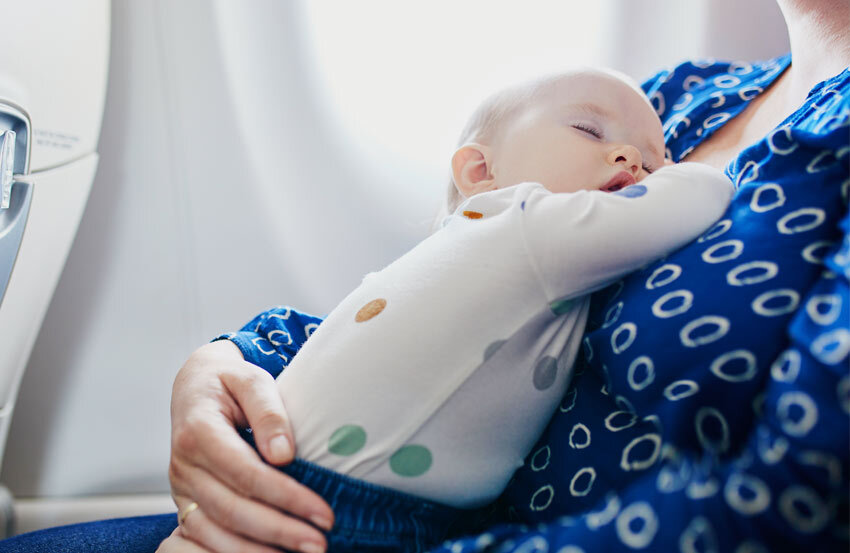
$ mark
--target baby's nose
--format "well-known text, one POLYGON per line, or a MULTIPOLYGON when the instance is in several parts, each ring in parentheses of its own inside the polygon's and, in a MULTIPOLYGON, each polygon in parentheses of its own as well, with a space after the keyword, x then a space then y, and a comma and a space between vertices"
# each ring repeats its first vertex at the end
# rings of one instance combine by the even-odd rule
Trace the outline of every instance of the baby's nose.
POLYGON ((626 170, 634 176, 637 176, 642 166, 642 157, 639 151, 636 147, 629 145, 623 145, 614 149, 608 156, 607 160, 612 165, 622 164, 626 170))

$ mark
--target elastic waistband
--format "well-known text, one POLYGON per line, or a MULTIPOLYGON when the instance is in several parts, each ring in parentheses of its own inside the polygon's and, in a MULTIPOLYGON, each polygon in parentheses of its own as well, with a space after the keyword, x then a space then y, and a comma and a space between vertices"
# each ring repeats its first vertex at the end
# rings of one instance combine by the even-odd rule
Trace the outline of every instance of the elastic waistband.
POLYGON ((279 468, 320 495, 330 504, 335 516, 334 533, 340 533, 355 539, 393 535, 413 538, 417 541, 429 543, 444 539, 445 532, 453 522, 468 511, 437 503, 388 488, 346 476, 302 459, 296 459, 293 463, 279 468))
MULTIPOLYGON (((376 544, 389 541, 414 545, 404 551, 418 551, 420 544, 438 544, 444 540, 448 531, 457 532, 480 511, 452 507, 344 475, 302 459, 296 459, 290 464, 277 468, 320 495, 330 506, 334 513, 334 527, 329 534, 329 544, 340 539, 347 541, 376 544)), ((251 430, 239 431, 246 441, 256 448, 251 430)))

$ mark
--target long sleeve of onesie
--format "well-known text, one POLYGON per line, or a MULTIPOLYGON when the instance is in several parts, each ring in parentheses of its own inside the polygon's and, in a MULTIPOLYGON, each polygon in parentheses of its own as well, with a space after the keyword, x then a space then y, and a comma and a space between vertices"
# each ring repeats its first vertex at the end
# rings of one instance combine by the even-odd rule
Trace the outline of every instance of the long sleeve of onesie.
POLYGON ((722 172, 703 164, 683 163, 659 169, 639 183, 612 194, 598 191, 580 191, 569 194, 554 194, 539 186, 532 190, 522 204, 522 230, 529 253, 547 297, 554 303, 585 295, 615 281, 631 271, 672 251, 695 238, 717 220, 726 208, 734 190, 730 181, 722 172))

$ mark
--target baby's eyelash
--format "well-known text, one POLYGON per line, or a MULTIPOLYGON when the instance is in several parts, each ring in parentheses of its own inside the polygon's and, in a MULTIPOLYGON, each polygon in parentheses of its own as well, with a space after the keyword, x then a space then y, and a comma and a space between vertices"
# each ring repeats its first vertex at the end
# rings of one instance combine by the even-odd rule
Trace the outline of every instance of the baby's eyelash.
MULTIPOLYGON (((577 123, 572 125, 573 128, 580 130, 593 136, 599 139, 603 139, 603 134, 598 130, 590 126, 581 123, 577 123)), ((654 173, 654 168, 648 164, 644 163, 642 167, 649 174, 654 173)))
POLYGON ((574 124, 572 127, 592 135, 600 140, 602 137, 602 133, 596 129, 592 127, 587 126, 583 124, 574 124))

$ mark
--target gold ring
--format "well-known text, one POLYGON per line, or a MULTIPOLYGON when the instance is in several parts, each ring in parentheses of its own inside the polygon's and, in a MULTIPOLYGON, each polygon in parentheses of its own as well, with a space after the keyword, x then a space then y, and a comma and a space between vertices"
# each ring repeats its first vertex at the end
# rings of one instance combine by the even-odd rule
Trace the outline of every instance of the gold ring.
POLYGON ((178 514, 178 523, 181 527, 185 520, 188 515, 199 507, 198 502, 192 502, 180 512, 178 514))

